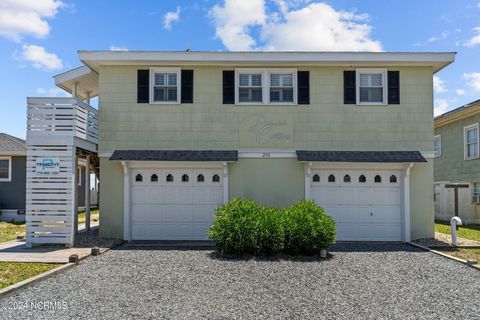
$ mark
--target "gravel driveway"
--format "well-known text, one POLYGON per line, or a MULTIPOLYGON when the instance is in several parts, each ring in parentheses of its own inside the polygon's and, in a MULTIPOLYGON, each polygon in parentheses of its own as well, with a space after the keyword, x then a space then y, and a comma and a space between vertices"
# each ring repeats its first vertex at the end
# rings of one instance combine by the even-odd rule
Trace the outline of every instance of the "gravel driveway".
POLYGON ((0 301, 0 307, 10 306, 14 302, 63 302, 65 310, 33 310, 29 307, 23 310, 0 310, 0 319, 266 319, 480 319, 480 272, 454 261, 402 244, 369 244, 345 245, 333 247, 333 257, 325 261, 313 259, 278 260, 258 259, 234 259, 218 258, 209 251, 167 251, 121 247, 96 257, 89 258, 76 267, 54 277, 22 290, 0 301))

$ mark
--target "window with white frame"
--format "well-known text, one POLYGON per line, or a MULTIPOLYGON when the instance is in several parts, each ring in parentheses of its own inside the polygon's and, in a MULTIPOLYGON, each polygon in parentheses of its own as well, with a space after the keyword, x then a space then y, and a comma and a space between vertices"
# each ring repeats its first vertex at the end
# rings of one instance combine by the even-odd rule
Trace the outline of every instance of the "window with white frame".
POLYGON ((236 99, 236 104, 296 104, 297 97, 296 82, 296 70, 288 69, 237 69, 235 81, 236 85, 235 93, 236 99))
POLYGON ((238 80, 238 99, 240 103, 253 103, 258 102, 262 103, 263 99, 263 77, 262 73, 239 73, 238 80))
POLYGON ((442 136, 438 135, 434 137, 434 156, 436 157, 440 157, 441 155, 441 137, 442 136))
POLYGON ((479 129, 478 123, 473 125, 464 128, 464 135, 465 147, 464 145, 465 153, 465 158, 466 160, 471 159, 475 159, 479 157, 479 133, 478 129, 479 129))
POLYGON ((357 85, 357 104, 386 104, 386 70, 382 69, 357 69, 357 77, 356 81, 357 85))
POLYGON ((150 74, 151 78, 150 81, 151 84, 150 89, 150 103, 161 103, 165 104, 180 103, 180 92, 181 72, 179 68, 150 68, 150 74))
POLYGON ((11 181, 11 158, 9 157, 0 157, 0 182, 2 181, 6 182, 11 181))
POLYGON ((273 103, 294 103, 294 92, 293 73, 270 73, 270 92, 269 90, 270 98, 270 102, 273 103))

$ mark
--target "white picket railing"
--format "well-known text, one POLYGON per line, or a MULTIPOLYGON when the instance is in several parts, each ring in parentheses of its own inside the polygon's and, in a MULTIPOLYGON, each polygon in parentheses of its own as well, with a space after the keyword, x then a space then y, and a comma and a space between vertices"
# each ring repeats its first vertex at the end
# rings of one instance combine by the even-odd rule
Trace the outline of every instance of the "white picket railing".
POLYGON ((98 111, 89 105, 79 99, 54 97, 42 98, 27 98, 27 141, 29 137, 48 137, 47 143, 55 144, 55 137, 60 137, 71 136, 80 138, 98 145, 99 126, 98 111))

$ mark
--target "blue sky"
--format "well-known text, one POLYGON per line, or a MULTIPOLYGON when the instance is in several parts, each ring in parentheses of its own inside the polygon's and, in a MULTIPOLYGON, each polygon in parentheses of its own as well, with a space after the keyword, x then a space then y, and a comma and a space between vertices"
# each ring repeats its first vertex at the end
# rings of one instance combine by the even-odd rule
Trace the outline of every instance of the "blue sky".
POLYGON ((306 0, 225 0, 153 1, 83 0, 79 1, 57 0, 0 0, 0 69, 4 77, 0 89, 0 131, 25 138, 27 96, 63 96, 61 90, 55 89, 52 76, 80 65, 76 50, 186 50, 278 50, 377 51, 458 51, 456 62, 437 74, 435 90, 435 105, 437 114, 480 98, 480 0, 413 0, 391 1, 365 0, 310 1, 306 0))

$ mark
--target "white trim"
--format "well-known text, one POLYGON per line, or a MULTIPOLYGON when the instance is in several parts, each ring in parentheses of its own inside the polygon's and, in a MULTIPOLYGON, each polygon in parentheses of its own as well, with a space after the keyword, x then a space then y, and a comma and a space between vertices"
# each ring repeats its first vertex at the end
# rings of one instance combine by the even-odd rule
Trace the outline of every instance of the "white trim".
POLYGON ((404 207, 403 209, 404 213, 403 226, 404 230, 403 241, 405 242, 409 242, 411 238, 410 225, 411 216, 410 207, 410 171, 414 164, 410 163, 408 167, 405 169, 404 182, 404 207))
POLYGON ((297 158, 297 156, 296 151, 292 150, 280 150, 270 149, 266 149, 264 150, 239 150, 238 153, 238 158, 261 158, 265 159, 272 158, 297 158))
POLYGON ((169 104, 167 105, 176 104, 181 104, 181 68, 177 67, 151 67, 149 73, 150 80, 149 83, 149 94, 150 104, 169 104), (153 95, 155 73, 175 73, 177 76, 177 101, 154 101, 154 93, 153 95))
POLYGON ((304 187, 305 193, 305 200, 307 200, 311 198, 311 194, 310 190, 311 186, 310 178, 311 174, 311 169, 312 163, 310 162, 306 163, 305 164, 305 179, 304 183, 305 183, 304 187))
POLYGON ((388 80, 387 73, 387 69, 383 68, 370 69, 362 68, 357 68, 356 71, 356 104, 361 106, 370 105, 387 105, 388 101, 387 96, 388 80), (360 74, 382 74, 383 98, 383 102, 360 102, 360 74))
POLYGON ((298 90, 297 81, 297 69, 291 68, 235 68, 235 105, 289 105, 294 106, 298 105, 298 101, 297 94, 298 90), (240 74, 261 74, 262 80, 262 102, 239 102, 239 78, 240 74), (270 74, 292 74, 293 90, 293 102, 270 102, 270 74))
POLYGON ((428 66, 432 67, 434 74, 454 61, 456 53, 452 52, 270 52, 253 51, 247 52, 208 52, 178 51, 174 52, 158 51, 79 51, 79 59, 86 64, 97 70, 100 65, 153 65, 208 65, 252 65, 256 64, 265 65, 294 65, 306 64, 310 65, 363 66, 428 66))
POLYGON ((386 169, 395 169, 399 170, 407 168, 410 163, 377 163, 371 162, 373 163, 363 162, 311 162, 311 169, 337 169, 341 170, 350 169, 370 169, 375 170, 375 169, 379 170, 386 169))
POLYGON ((124 240, 129 241, 131 240, 131 231, 130 226, 131 228, 130 206, 131 206, 130 201, 130 171, 127 162, 123 161, 122 160, 122 164, 124 176, 124 211, 123 215, 124 217, 123 221, 124 227, 123 236, 124 240))
POLYGON ((7 151, 3 150, 1 151, 0 152, 0 156, 25 156, 27 155, 27 151, 7 151))
POLYGON ((194 169, 198 168, 213 169, 223 168, 223 163, 225 162, 219 161, 121 161, 126 163, 129 169, 134 169, 165 168, 176 169, 187 168, 194 169))
POLYGON ((441 157, 442 153, 442 144, 441 135, 435 135, 434 138, 434 158, 436 158, 441 157), (435 141, 438 137, 439 141, 439 152, 440 153, 436 154, 435 149, 435 141))
POLYGON ((229 173, 228 168, 228 164, 229 163, 225 162, 223 164, 223 202, 224 204, 228 202, 229 198, 228 187, 229 182, 229 178, 228 173, 229 173))
POLYGON ((463 133, 464 139, 464 160, 472 160, 477 159, 479 158, 480 150, 480 142, 479 123, 475 123, 464 127, 463 133), (476 129, 477 131, 477 155, 474 157, 468 157, 467 137, 467 131, 472 129, 476 129))
POLYGON ((8 160, 8 177, 6 178, 0 178, 0 182, 11 182, 12 180, 12 157, 10 156, 2 156, 1 155, 0 160, 8 160))
POLYGON ((103 158, 109 158, 113 155, 113 151, 108 151, 110 152, 102 152, 98 153, 98 157, 103 158))

